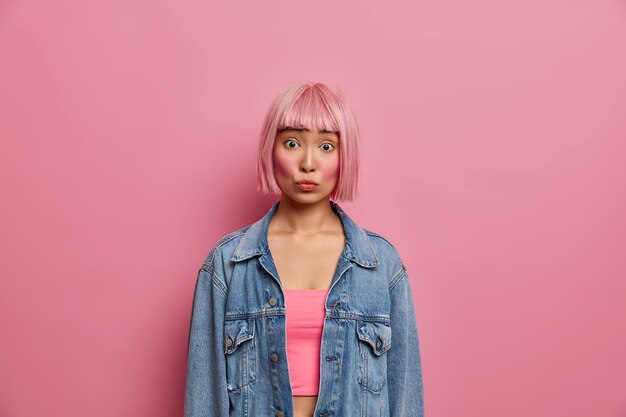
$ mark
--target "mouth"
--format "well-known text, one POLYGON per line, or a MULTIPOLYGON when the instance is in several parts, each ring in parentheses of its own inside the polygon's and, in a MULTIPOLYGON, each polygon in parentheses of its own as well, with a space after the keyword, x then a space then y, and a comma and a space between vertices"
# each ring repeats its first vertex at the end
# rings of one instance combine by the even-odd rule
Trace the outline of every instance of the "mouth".
POLYGON ((315 186, 316 188, 318 184, 313 182, 307 181, 300 181, 302 182, 297 182, 297 186, 301 189, 307 191, 315 189, 315 186))

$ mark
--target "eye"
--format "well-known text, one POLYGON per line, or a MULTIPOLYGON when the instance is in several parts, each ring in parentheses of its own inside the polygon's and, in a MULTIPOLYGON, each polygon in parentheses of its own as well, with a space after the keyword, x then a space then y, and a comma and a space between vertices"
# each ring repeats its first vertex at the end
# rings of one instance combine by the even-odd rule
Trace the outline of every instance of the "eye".
POLYGON ((292 148, 296 146, 290 146, 289 144, 291 143, 297 145, 297 142, 296 141, 292 139, 288 139, 288 140, 284 142, 287 146, 287 147, 292 148))
POLYGON ((331 148, 326 148, 323 150, 330 151, 333 149, 334 149, 334 145, 331 143, 328 142, 321 145, 324 146, 328 145, 331 148))

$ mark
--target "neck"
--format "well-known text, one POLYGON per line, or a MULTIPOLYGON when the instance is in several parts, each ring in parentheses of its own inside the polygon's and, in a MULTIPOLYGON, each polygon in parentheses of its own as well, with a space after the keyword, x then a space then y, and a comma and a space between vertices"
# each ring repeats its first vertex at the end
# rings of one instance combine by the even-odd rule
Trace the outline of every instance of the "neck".
POLYGON ((333 229, 340 220, 332 208, 329 199, 327 198, 314 203, 299 203, 287 198, 283 195, 281 198, 279 205, 270 222, 271 227, 276 231, 307 235, 315 234, 321 231, 333 229))

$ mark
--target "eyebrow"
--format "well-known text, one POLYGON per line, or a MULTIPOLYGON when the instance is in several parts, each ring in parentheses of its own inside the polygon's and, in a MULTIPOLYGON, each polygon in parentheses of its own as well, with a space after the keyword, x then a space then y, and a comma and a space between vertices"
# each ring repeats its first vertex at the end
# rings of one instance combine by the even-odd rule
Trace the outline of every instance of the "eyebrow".
MULTIPOLYGON (((291 127, 288 126, 280 130, 281 132, 289 130, 292 131, 310 131, 310 129, 303 128, 299 128, 291 127)), ((332 133, 339 134, 337 133, 339 132, 330 130, 329 130, 324 129, 320 130, 320 133, 332 133)))

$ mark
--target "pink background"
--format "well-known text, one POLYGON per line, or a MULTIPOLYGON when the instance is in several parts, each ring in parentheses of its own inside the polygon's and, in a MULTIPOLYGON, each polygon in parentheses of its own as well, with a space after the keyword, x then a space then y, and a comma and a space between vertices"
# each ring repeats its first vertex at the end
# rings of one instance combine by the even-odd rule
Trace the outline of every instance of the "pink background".
POLYGON ((330 1, 288 2, 8 0, 0 2, 0 211, 0 417, 41 416, 177 416, 182 414, 187 342, 196 271, 218 237, 258 220, 277 198, 256 194, 254 165, 257 134, 272 97, 294 82, 313 80, 339 86, 353 104, 362 132, 363 181, 358 201, 342 205, 359 224, 389 237, 402 255, 412 280, 423 360, 427 417, 626 416, 626 195, 626 3, 622 1, 497 0, 416 2, 330 1))

